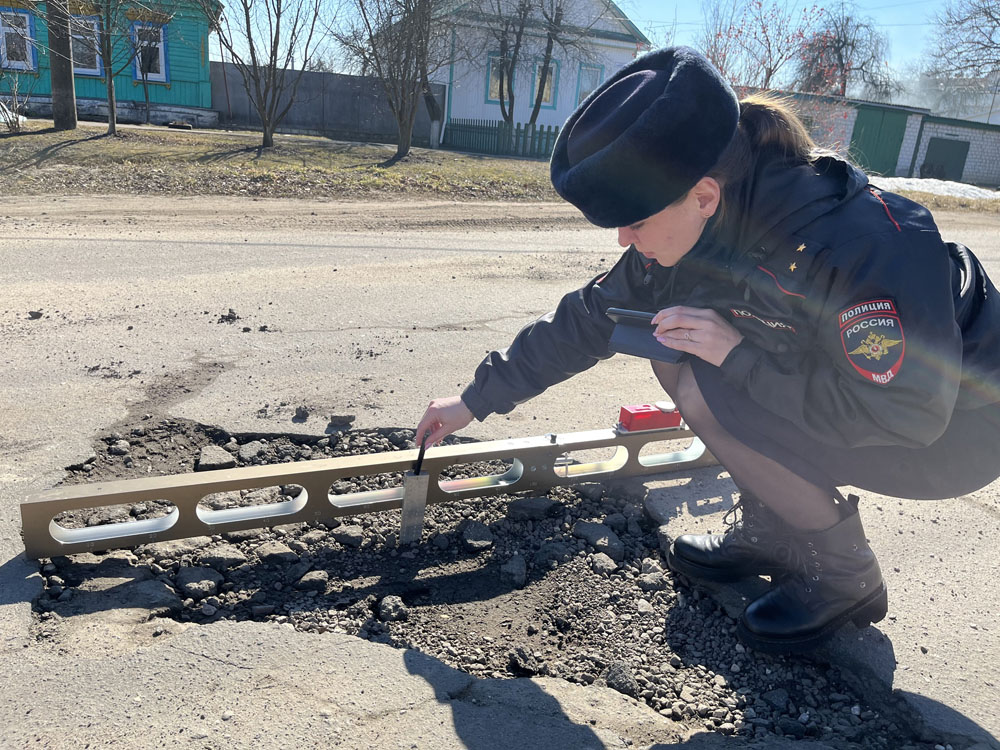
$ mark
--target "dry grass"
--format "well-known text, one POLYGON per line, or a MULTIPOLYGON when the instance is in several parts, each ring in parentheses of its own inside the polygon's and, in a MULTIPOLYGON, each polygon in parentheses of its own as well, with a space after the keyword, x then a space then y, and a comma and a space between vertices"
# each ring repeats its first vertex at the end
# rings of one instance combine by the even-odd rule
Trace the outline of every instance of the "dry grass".
MULTIPOLYGON (((558 201, 549 181, 547 164, 543 161, 477 156, 441 150, 414 149, 406 159, 390 167, 383 166, 396 150, 392 145, 339 142, 315 137, 277 136, 274 149, 258 150, 259 137, 256 133, 192 132, 153 128, 123 128, 118 138, 103 136, 105 126, 86 122, 73 133, 55 132, 42 121, 33 121, 24 134, 0 137, 0 195, 99 193, 103 194, 244 195, 265 197, 366 198, 382 195, 459 200, 558 201)), ((1000 214, 1000 200, 960 198, 902 190, 904 195, 930 208, 1000 214)))
POLYGON ((900 194, 926 207, 932 211, 939 210, 968 211, 991 214, 1000 215, 1000 199, 978 198, 969 198, 941 195, 917 191, 901 190, 900 194))
POLYGON ((356 198, 387 194, 467 200, 556 200, 545 162, 469 155, 440 150, 414 149, 407 158, 389 168, 383 165, 396 152, 393 145, 337 142, 315 137, 277 136, 275 148, 260 151, 258 135, 177 131, 159 128, 123 128, 118 137, 103 136, 104 126, 85 123, 74 133, 57 132, 33 121, 25 134, 0 137, 0 194, 98 193, 107 194, 192 194, 356 198))

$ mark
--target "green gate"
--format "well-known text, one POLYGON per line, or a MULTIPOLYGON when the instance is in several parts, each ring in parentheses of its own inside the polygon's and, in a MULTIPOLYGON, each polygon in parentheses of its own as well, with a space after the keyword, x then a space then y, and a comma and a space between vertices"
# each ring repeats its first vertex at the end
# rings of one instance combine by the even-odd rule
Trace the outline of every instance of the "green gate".
POLYGON ((868 172, 893 177, 897 166, 901 147, 905 132, 908 113, 871 106, 859 105, 852 135, 850 152, 853 159, 868 172))

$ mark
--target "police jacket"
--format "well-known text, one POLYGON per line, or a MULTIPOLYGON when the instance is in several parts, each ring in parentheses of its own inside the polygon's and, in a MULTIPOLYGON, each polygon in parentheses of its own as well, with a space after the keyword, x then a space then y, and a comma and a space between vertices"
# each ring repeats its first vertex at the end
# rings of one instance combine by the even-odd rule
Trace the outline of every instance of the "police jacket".
POLYGON ((612 356, 607 345, 614 325, 604 312, 610 307, 656 311, 679 304, 715 310, 745 337, 720 366, 724 380, 753 400, 823 442, 844 447, 875 445, 927 446, 943 433, 955 408, 971 409, 1000 401, 1000 296, 967 248, 943 242, 929 212, 918 204, 876 188, 859 169, 831 156, 810 165, 789 165, 776 158, 760 160, 725 219, 709 226, 695 247, 671 269, 654 264, 630 247, 612 268, 563 298, 556 309, 523 328, 508 348, 488 354, 461 398, 480 421, 492 413, 505 413, 551 386, 612 356))

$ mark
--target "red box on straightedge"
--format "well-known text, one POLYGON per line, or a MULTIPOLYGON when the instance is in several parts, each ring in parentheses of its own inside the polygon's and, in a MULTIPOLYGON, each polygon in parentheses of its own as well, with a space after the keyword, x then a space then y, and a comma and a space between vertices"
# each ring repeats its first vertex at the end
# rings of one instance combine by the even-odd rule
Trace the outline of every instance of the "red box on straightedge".
POLYGON ((640 404, 640 405, 621 406, 619 424, 622 429, 628 431, 636 431, 658 429, 674 427, 680 427, 682 422, 681 413, 671 404, 640 404))

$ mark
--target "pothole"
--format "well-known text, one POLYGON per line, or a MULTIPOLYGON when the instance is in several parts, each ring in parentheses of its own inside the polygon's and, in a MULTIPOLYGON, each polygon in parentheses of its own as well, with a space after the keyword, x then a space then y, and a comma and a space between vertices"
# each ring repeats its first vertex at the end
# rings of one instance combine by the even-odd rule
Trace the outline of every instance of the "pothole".
MULTIPOLYGON (((608 685, 689 726, 765 740, 777 736, 817 739, 837 748, 928 750, 934 746, 914 740, 914 727, 885 708, 867 705, 836 668, 799 657, 775 657, 748 651, 736 640, 735 621, 705 592, 666 572, 657 531, 644 516, 638 499, 608 494, 600 484, 580 484, 533 497, 505 495, 429 506, 421 544, 398 548, 399 512, 381 512, 316 524, 295 524, 157 544, 101 555, 86 554, 40 561, 46 589, 36 602, 36 637, 55 640, 75 614, 92 606, 94 570, 125 566, 163 614, 182 622, 208 624, 223 619, 272 621, 313 633, 344 633, 401 648, 414 648, 477 677, 506 678, 543 674, 577 683, 608 685), (583 538, 581 523, 603 523, 618 542, 598 551, 583 538)), ((319 436, 261 434, 233 435, 186 420, 146 420, 103 437, 88 460, 67 469, 66 484, 192 471, 203 446, 220 445, 242 466, 412 449, 413 431, 402 429, 354 430, 319 436)), ((154 516, 164 510, 153 502, 111 512, 72 513, 61 521, 70 528, 154 516)), ((289 501, 297 495, 295 486, 275 486, 255 497, 240 492, 202 501, 221 506, 289 501)), ((455 465, 445 479, 504 474, 511 464, 498 461, 455 465)), ((381 477, 343 480, 336 492, 369 492, 402 480, 392 473, 381 477)), ((109 606, 129 607, 130 590, 118 573, 114 603, 109 606)))

